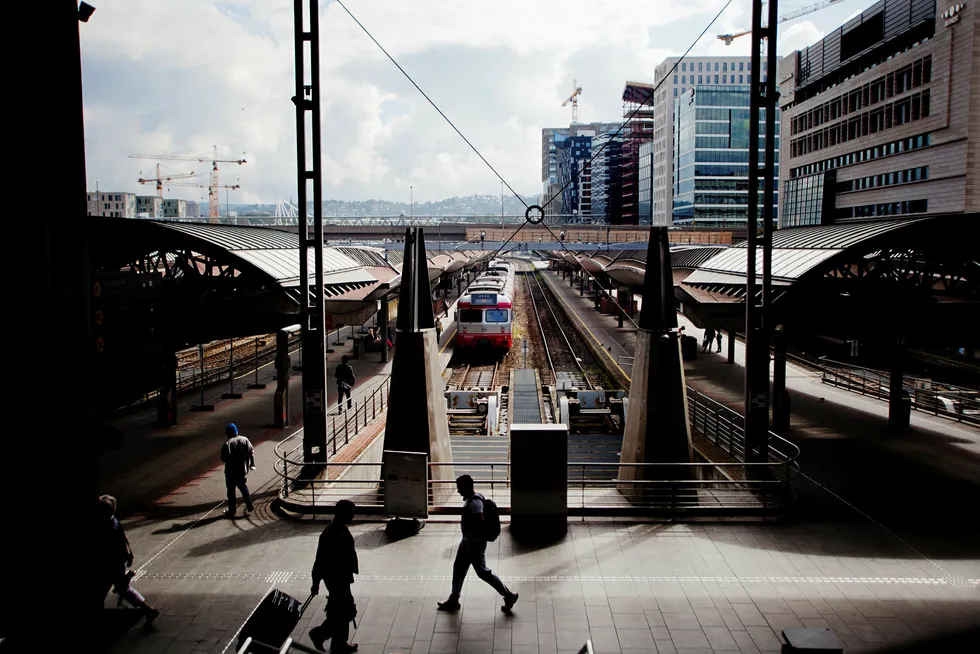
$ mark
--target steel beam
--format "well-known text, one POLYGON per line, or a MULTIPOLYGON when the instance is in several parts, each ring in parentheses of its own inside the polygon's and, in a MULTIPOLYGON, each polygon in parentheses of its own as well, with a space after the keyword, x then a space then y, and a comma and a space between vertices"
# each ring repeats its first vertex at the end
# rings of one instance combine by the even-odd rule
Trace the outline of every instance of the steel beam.
POLYGON ((299 244, 301 293, 302 339, 306 357, 302 372, 304 435, 304 461, 326 461, 326 421, 327 401, 323 274, 322 171, 321 167, 318 0, 294 0, 295 95, 292 99, 296 112, 297 146, 298 204, 300 216, 299 244), (310 239, 307 215, 307 182, 312 182, 314 235, 310 239), (312 121, 311 155, 312 169, 307 166, 306 120, 308 111, 312 121), (308 249, 311 245, 314 249, 314 282, 310 293, 308 249), (309 43, 310 79, 308 84, 305 78, 305 43, 309 43), (304 5, 309 14, 304 21, 304 5), (305 31, 304 23, 308 21, 309 29, 305 31))
POLYGON ((775 111, 777 105, 775 92, 777 0, 769 0, 768 28, 762 28, 762 0, 752 0, 752 27, 749 135, 749 161, 747 237, 745 368, 745 410, 746 460, 750 462, 765 462, 768 450, 769 418, 769 348, 766 316, 771 288, 771 221, 774 216, 773 209, 775 111), (759 163, 759 125, 762 108, 766 114, 765 146, 763 178, 763 203, 760 208, 759 197, 760 168, 759 163), (760 215, 763 221, 761 290, 757 283, 758 219, 760 215), (764 39, 767 47, 767 69, 764 83, 761 62, 761 48, 764 39))

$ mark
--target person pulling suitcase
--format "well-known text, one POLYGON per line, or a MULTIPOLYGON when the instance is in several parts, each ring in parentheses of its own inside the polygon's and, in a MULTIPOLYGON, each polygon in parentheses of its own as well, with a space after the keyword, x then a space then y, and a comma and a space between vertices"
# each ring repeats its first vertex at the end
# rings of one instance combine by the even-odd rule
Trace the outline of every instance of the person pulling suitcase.
POLYGON ((311 595, 318 595, 321 579, 325 585, 329 594, 324 623, 310 630, 309 636, 316 650, 324 651, 323 642, 330 638, 332 654, 357 652, 358 644, 348 644, 349 624, 356 618, 356 606, 350 588, 354 581, 354 575, 359 574, 358 561, 353 538, 347 526, 354 518, 355 504, 348 500, 339 500, 336 505, 333 521, 324 529, 319 539, 316 557, 312 570, 313 584, 311 588, 311 595))

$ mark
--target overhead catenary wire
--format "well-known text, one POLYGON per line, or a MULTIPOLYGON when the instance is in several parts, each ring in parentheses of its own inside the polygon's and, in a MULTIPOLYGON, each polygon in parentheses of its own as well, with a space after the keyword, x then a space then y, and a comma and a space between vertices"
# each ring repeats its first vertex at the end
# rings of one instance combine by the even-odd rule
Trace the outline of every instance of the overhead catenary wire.
POLYGON ((529 205, 524 200, 466 137, 436 104, 419 86, 414 80, 374 37, 371 33, 353 14, 344 4, 341 0, 335 0, 375 44, 443 118, 474 152, 527 209, 529 205))
MULTIPOLYGON (((589 166, 615 137, 619 135, 636 114, 644 107, 649 99, 654 96, 661 86, 672 74, 695 46, 730 5, 733 0, 728 0, 725 4, 675 63, 670 70, 634 110, 628 116, 612 136, 592 156, 589 160, 589 166)), ((568 186, 577 179, 579 172, 577 168, 569 179, 541 208, 545 208, 561 195, 568 186)))

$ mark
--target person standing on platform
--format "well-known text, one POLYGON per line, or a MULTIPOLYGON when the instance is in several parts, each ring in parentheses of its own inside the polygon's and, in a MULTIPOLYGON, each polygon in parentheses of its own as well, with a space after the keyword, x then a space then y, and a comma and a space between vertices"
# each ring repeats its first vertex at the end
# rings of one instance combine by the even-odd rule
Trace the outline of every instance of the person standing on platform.
POLYGON ((248 438, 239 434, 237 426, 233 423, 229 423, 225 428, 226 440, 221 450, 221 461, 225 463, 225 475, 228 503, 226 517, 234 518, 236 514, 236 488, 241 491, 247 514, 254 510, 246 483, 248 472, 255 469, 254 456, 254 449, 248 438))
POLYGON ((331 653, 354 652, 359 648, 356 644, 348 644, 349 624, 356 616, 356 606, 350 588, 354 581, 354 575, 359 573, 358 561, 353 537, 348 528, 354 517, 355 505, 350 500, 339 500, 336 505, 334 518, 320 535, 315 561, 312 570, 313 584, 311 588, 311 595, 318 595, 321 579, 325 584, 328 594, 324 623, 310 630, 309 636, 317 650, 323 651, 323 641, 331 639, 331 653))
POLYGON ((353 369, 348 362, 348 355, 343 355, 341 364, 336 367, 335 376, 338 386, 338 408, 337 415, 342 414, 342 405, 343 399, 346 394, 347 402, 347 409, 352 409, 351 391, 355 383, 355 377, 353 369))
POLYGON ((716 334, 717 349, 716 351, 717 353, 721 353, 722 349, 722 333, 720 329, 719 329, 716 334))
POLYGON ((473 478, 469 475, 461 475, 456 481, 458 493, 465 499, 461 520, 462 539, 458 548, 454 564, 451 595, 446 601, 438 603, 438 610, 446 612, 457 612, 461 607, 459 600, 463 584, 471 565, 478 577, 496 590, 504 599, 503 611, 509 612, 518 599, 519 595, 510 591, 499 578, 486 566, 486 554, 487 542, 483 529, 485 496, 475 492, 473 478))
POLYGON ((715 332, 714 328, 708 327, 705 331, 703 339, 702 348, 702 353, 709 351, 711 347, 713 341, 715 337, 715 332))

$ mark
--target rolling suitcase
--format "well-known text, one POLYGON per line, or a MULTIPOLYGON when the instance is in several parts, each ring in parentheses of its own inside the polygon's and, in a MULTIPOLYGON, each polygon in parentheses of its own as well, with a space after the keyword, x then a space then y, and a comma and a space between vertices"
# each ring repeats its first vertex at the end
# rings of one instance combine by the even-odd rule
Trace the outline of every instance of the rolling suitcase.
POLYGON ((298 623, 300 618, 312 599, 312 594, 301 606, 298 600, 274 588, 266 596, 244 625, 239 635, 237 649, 241 650, 246 638, 252 638, 252 641, 279 648, 290 635, 298 623))
POLYGON ((698 342, 696 337, 684 335, 681 340, 681 346, 682 358, 685 360, 695 360, 697 357, 698 342))

